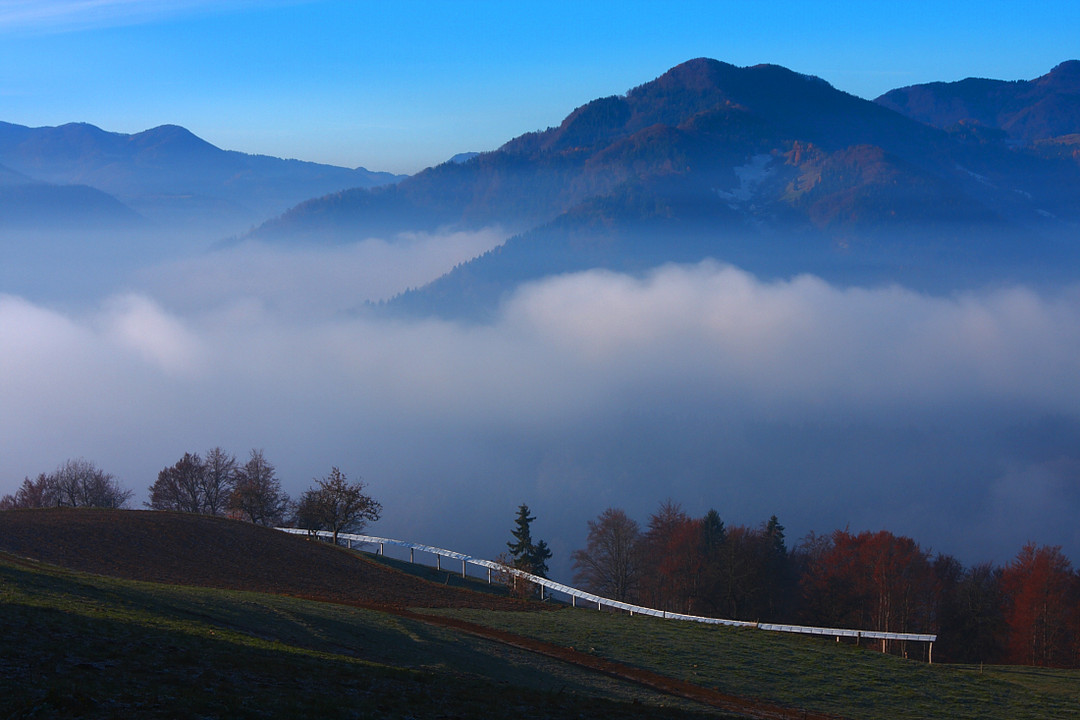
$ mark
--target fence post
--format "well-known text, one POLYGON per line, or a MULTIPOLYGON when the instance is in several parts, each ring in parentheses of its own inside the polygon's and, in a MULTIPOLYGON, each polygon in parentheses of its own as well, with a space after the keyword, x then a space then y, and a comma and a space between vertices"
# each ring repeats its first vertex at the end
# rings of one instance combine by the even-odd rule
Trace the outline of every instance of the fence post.
POLYGON ((379 555, 384 556, 385 556, 385 554, 384 543, 379 542, 379 555))
POLYGON ((414 563, 414 548, 410 547, 409 549, 410 559, 410 563, 414 563))
POLYGON ((462 578, 466 578, 467 577, 466 570, 466 562, 463 558, 462 563, 462 578))
POLYGON ((442 556, 437 553, 436 554, 436 566, 437 570, 441 570, 441 557, 442 556))

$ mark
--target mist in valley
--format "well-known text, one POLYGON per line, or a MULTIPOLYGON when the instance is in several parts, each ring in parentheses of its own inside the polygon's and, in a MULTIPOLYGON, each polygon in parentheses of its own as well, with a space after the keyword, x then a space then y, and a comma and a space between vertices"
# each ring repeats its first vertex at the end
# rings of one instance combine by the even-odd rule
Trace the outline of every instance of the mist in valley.
MULTIPOLYGON (((506 233, 492 228, 474 232, 402 235, 327 247, 239 242, 162 258, 130 253, 127 267, 92 292, 71 295, 52 288, 0 294, 0 494, 72 457, 89 459, 134 490, 140 507, 159 470, 188 453, 220 446, 241 457, 257 447, 276 465, 285 490, 295 497, 335 466, 364 481, 385 509, 373 532, 493 558, 505 549, 517 505, 527 503, 537 517, 533 531, 553 548, 552 576, 570 579, 569 553, 585 544, 586 523, 608 507, 620 507, 642 522, 668 497, 696 517, 715 507, 726 523, 756 525, 776 513, 793 543, 809 531, 889 529, 964 560, 1007 562, 1028 539, 1080 553, 1075 517, 1080 507, 1080 287, 999 284, 962 292, 931 294, 894 285, 842 286, 808 275, 768 281, 718 261, 666 265, 635 275, 599 270, 558 275, 524 285, 506 295, 490 320, 443 320, 388 313, 382 302, 502 243, 506 233)), ((55 262, 56 273, 97 272, 74 257, 55 262)))

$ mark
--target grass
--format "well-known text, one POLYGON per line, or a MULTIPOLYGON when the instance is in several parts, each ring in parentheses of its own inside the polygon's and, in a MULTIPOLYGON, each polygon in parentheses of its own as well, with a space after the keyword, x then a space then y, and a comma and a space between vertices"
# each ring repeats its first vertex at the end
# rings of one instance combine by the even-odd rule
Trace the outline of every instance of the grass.
POLYGON ((111 717, 349 718, 488 717, 494 713, 543 718, 610 717, 717 717, 702 707, 487 640, 376 611, 255 593, 152 584, 85 574, 0 555, 0 718, 111 717))
POLYGON ((710 626, 578 609, 538 614, 463 610, 431 610, 439 613, 576 649, 732 694, 769 699, 782 704, 839 715, 854 720, 922 719, 933 717, 1015 720, 1080 717, 1080 672, 1011 667, 989 668, 926 664, 820 638, 803 637, 750 629, 710 626))
MULTIPOLYGON (((502 596, 510 596, 507 587, 496 582, 488 583, 487 579, 471 575, 462 578, 459 565, 457 570, 453 569, 453 564, 460 561, 446 560, 441 569, 421 562, 413 562, 376 553, 354 550, 358 554, 371 561, 447 587, 463 588, 478 592, 502 596)), ((473 566, 469 571, 478 572, 473 566)))

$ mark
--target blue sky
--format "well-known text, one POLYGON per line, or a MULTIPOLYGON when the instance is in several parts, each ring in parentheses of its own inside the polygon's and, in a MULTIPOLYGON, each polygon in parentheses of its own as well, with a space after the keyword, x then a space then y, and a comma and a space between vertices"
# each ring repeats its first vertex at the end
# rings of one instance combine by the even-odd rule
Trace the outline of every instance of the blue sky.
POLYGON ((596 97, 624 92, 685 60, 702 55, 742 65, 771 62, 823 77, 838 88, 869 98, 901 85, 974 76, 1024 80, 1043 74, 1060 61, 1080 56, 1080 4, 1069 2, 787 2, 419 2, 188 0, 0 0, 0 120, 34 126, 86 121, 110 130, 136 132, 165 123, 181 124, 220 147, 372 169, 410 173, 462 151, 490 149, 523 132, 555 125, 573 108, 596 97))

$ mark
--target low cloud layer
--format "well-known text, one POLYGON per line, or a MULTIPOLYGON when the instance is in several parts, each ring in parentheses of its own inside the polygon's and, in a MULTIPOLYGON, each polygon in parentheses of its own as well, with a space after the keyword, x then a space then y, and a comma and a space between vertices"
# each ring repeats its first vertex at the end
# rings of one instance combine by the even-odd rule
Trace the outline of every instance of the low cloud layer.
MULTIPOLYGON (((0 492, 11 492, 24 476, 50 470, 68 457, 86 457, 116 475, 142 499, 158 471, 187 452, 220 445, 239 455, 262 447, 293 495, 337 465, 352 477, 362 476, 386 509, 378 532, 493 557, 505 548, 517 504, 527 502, 538 517, 533 531, 553 545, 555 574, 569 577, 568 554, 584 543, 585 522, 611 505, 643 520, 668 496, 697 516, 714 506, 728 523, 757 524, 775 512, 794 540, 811 530, 888 528, 967 561, 1008 561, 1026 540, 1059 545, 1080 562, 1080 338, 1080 290, 1041 293, 1020 287, 935 298, 900 288, 838 289, 810 276, 770 284, 719 263, 662 267, 642 279, 599 271, 551 278, 519 289, 490 324, 392 320, 344 310, 419 282, 386 269, 375 256, 389 248, 373 246, 288 256, 252 246, 213 259, 219 267, 250 267, 247 281, 221 290, 217 276, 177 264, 145 275, 138 293, 115 296, 85 311, 59 311, 12 296, 0 296, 0 492)), ((458 238, 474 254, 498 239, 458 238)), ((445 256, 420 274, 459 260, 445 256)))
POLYGON ((135 273, 134 285, 178 310, 185 312, 210 310, 235 301, 254 300, 278 314, 312 317, 353 310, 364 303, 389 299, 405 290, 425 285, 452 268, 502 244, 507 234, 496 227, 479 231, 437 234, 404 233, 389 241, 377 238, 332 247, 304 245, 264 244, 250 241, 214 252, 170 261, 135 273))

